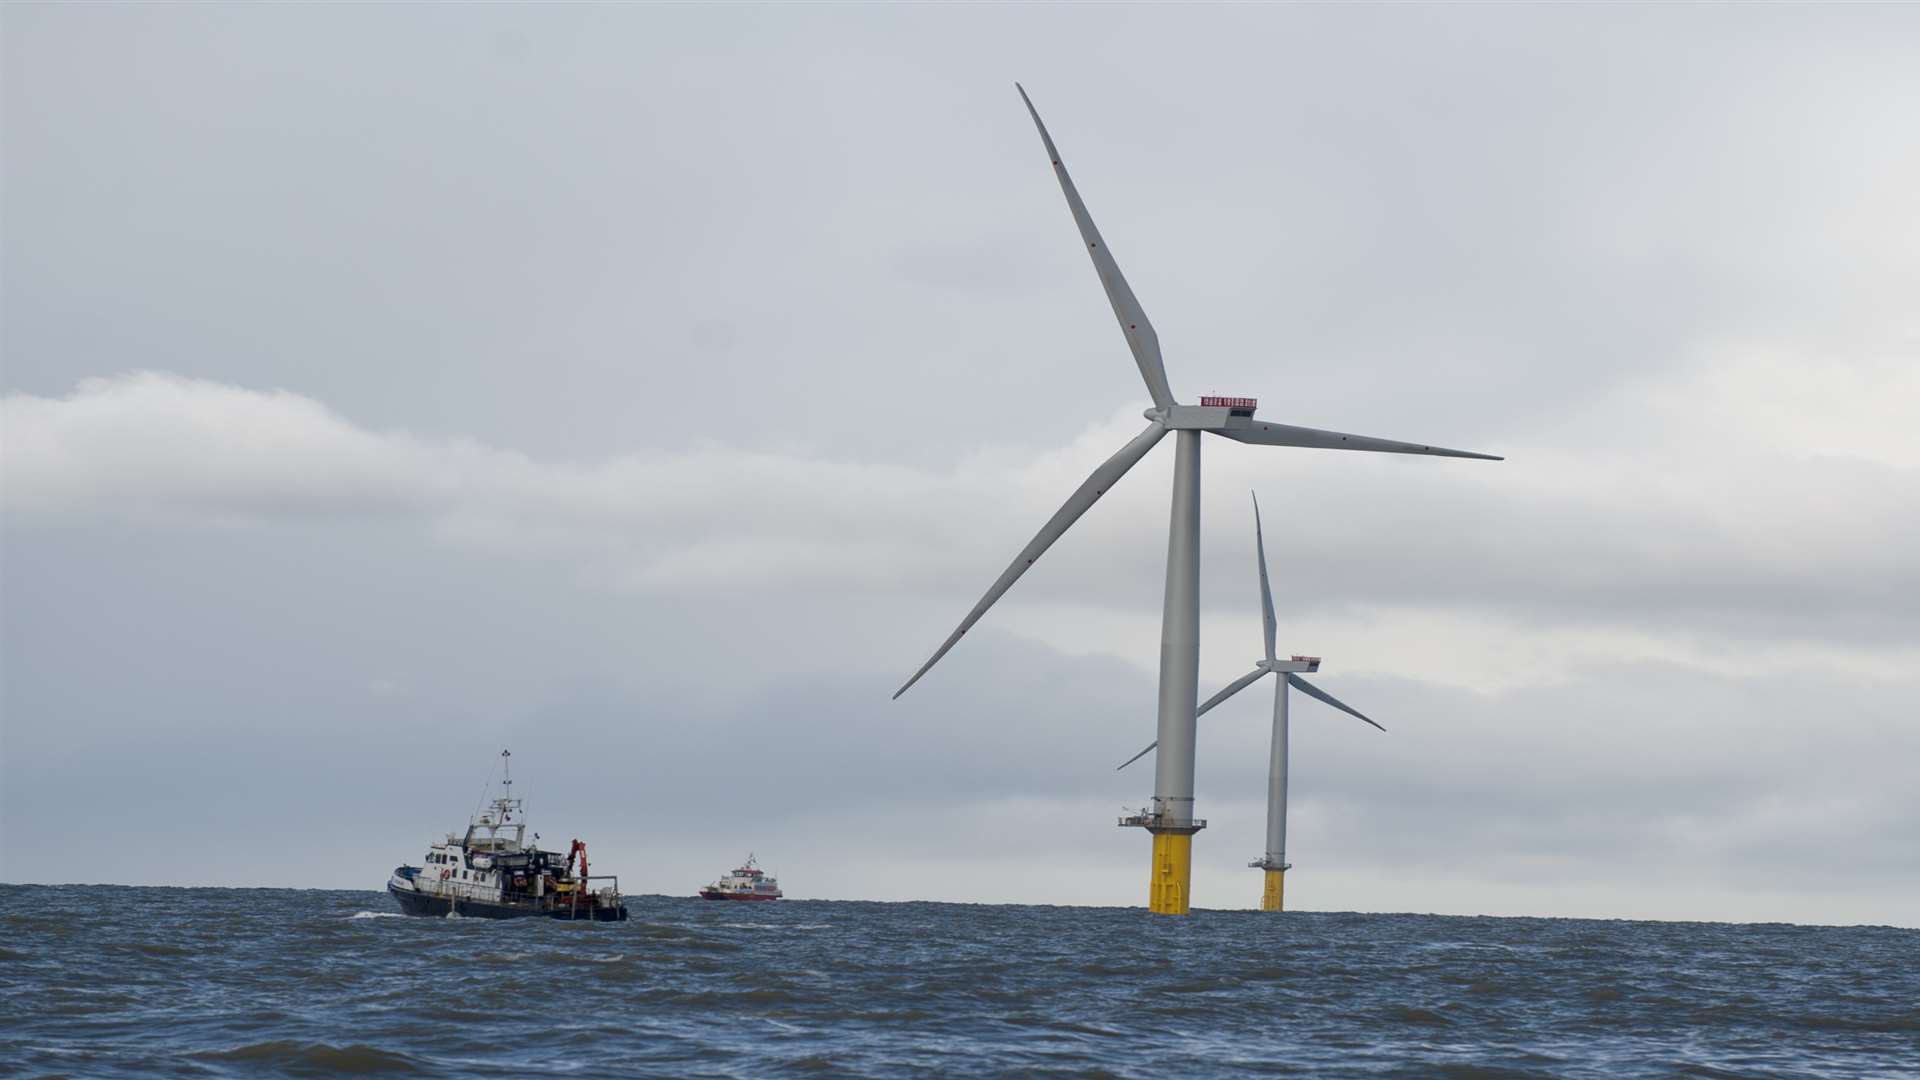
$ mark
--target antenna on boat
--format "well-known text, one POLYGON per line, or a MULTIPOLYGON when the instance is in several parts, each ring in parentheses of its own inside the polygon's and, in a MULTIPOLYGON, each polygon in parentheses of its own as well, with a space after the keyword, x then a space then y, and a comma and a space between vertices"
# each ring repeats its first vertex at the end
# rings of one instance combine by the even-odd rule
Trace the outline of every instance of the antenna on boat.
POLYGON ((501 820, 504 822, 510 812, 511 796, 510 760, 511 755, 509 749, 503 749, 502 754, 503 766, 502 781, 503 789, 501 805, 501 820))

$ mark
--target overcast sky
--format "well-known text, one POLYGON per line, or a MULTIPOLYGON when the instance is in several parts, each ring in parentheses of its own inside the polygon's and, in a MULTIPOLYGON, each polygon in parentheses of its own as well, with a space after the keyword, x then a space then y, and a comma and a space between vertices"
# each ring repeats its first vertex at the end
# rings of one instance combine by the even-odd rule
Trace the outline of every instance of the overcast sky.
MULTIPOLYGON (((503 745, 545 840, 584 837, 630 892, 688 893, 754 850, 795 896, 1143 905, 1148 839, 1112 822, 1151 793, 1151 763, 1112 769, 1151 738, 1171 448, 1156 449, 905 698, 888 700, 1085 473, 1139 429, 1146 396, 1012 82, 1025 82, 1162 340, 1175 393, 1257 395, 1263 418, 1506 454, 1503 464, 1206 444, 1202 692, 1243 672, 1261 649, 1248 490, 1263 497, 1284 651, 1324 654, 1322 686, 1382 721, 1386 735, 1306 700, 1295 706, 1290 904, 1315 909, 1920 924, 1920 66, 1920 10, 1910 6, 963 7, 6 5, 4 30, 4 477, 0 880, 369 887, 466 818, 503 745)), ((1269 698, 1263 688, 1200 721, 1196 905, 1256 906, 1269 698)))

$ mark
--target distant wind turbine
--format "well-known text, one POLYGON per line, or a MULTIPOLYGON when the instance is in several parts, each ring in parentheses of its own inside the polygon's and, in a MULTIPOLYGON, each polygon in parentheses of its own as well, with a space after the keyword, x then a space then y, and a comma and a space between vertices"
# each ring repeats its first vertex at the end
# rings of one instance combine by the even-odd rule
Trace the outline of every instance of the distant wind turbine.
MULTIPOLYGON (((1289 867, 1285 851, 1289 739, 1289 688, 1295 688, 1383 731, 1381 725, 1301 678, 1298 672, 1317 672, 1321 657, 1293 656, 1285 661, 1276 657, 1276 624, 1257 499, 1253 499, 1256 524, 1256 550, 1262 605, 1265 656, 1250 673, 1229 684, 1199 707, 1196 715, 1203 714, 1270 673, 1280 677, 1275 686, 1272 737, 1270 752, 1266 851, 1262 858, 1248 864, 1265 872, 1261 910, 1283 911, 1284 873, 1289 867)), ((1156 748, 1153 743, 1117 768, 1123 769, 1156 748)))
POLYGON ((1157 335, 1090 217, 1052 141, 1025 91, 1016 84, 1037 128, 1073 216, 1153 402, 1145 414, 1149 426, 1093 472, 1028 543, 928 661, 893 695, 896 699, 935 665, 1057 539, 1169 431, 1177 432, 1159 676, 1155 788, 1151 806, 1119 823, 1146 828, 1154 836, 1148 907, 1156 913, 1183 914, 1190 908, 1191 838, 1206 822, 1193 817, 1194 735, 1198 681, 1200 436, 1204 431, 1254 445, 1322 448, 1500 460, 1495 456, 1297 426, 1254 421, 1255 399, 1202 397, 1199 405, 1179 404, 1168 385, 1157 335))

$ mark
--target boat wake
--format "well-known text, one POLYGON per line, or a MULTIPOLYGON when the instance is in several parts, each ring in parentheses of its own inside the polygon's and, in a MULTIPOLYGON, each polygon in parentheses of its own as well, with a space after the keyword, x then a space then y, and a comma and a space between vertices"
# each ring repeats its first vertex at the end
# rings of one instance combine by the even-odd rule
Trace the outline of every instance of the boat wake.
POLYGON ((349 921, 365 919, 400 918, 407 918, 404 914, 397 912, 388 912, 366 911, 362 910, 347 917, 349 921))

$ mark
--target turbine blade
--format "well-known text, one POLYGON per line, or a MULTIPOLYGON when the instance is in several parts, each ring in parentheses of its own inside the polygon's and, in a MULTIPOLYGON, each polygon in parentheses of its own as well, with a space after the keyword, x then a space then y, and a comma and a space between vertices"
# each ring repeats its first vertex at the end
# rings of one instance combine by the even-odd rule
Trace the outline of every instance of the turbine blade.
POLYGON ((1097 230, 1044 125, 1022 86, 1015 84, 1036 125, 1072 213, 1145 383, 1156 406, 1165 408, 1176 404, 1166 377, 1156 333, 1121 272, 1109 249, 1097 230))
POLYGON ((1262 594, 1264 642, 1266 660, 1276 661, 1276 633, 1277 627, 1265 553, 1257 495, 1253 497, 1254 512, 1256 517, 1256 543, 1260 585, 1262 594))
POLYGON ((1157 748, 1157 739, 1141 751, 1116 768, 1116 771, 1123 770, 1129 765, 1143 757, 1157 748))
POLYGON ((1311 684, 1296 674, 1288 673, 1287 680, 1290 685, 1315 698, 1333 707, 1365 722, 1384 732, 1386 729, 1371 719, 1311 684))
POLYGON ((984 614, 1055 541, 1161 439, 1168 429, 1155 421, 1094 471, 1065 502, 1021 551, 940 647, 893 696, 896 700, 949 651, 984 614))
MULTIPOLYGON (((1260 678, 1270 672, 1264 668, 1257 668, 1252 672, 1238 679, 1209 699, 1196 710, 1196 717, 1202 715, 1260 678)), ((1116 768, 1118 772, 1153 751, 1157 746, 1157 740, 1116 768)))
POLYGON ((1252 672, 1243 676, 1231 683, 1201 705, 1196 711, 1196 718, 1202 715, 1270 672, 1264 668, 1257 668, 1252 672))
POLYGON ((1492 460, 1505 460, 1499 456, 1291 425, 1252 421, 1248 426, 1211 429, 1216 434, 1249 444, 1366 451, 1492 460))

